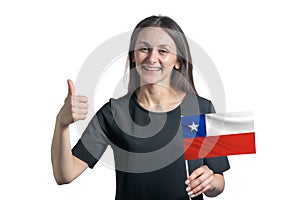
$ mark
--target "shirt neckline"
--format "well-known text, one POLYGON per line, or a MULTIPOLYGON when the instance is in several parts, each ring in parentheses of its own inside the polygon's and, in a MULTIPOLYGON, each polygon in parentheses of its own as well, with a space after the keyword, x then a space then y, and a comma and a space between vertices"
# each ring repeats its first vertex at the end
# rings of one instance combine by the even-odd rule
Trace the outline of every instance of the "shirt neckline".
POLYGON ((173 112, 178 111, 188 95, 185 95, 185 96, 180 103, 180 104, 173 109, 165 112, 162 112, 150 111, 146 109, 142 106, 140 104, 137 99, 137 97, 135 93, 133 93, 131 97, 136 105, 137 106, 143 111, 151 114, 158 114, 156 115, 165 114, 169 114, 173 112))

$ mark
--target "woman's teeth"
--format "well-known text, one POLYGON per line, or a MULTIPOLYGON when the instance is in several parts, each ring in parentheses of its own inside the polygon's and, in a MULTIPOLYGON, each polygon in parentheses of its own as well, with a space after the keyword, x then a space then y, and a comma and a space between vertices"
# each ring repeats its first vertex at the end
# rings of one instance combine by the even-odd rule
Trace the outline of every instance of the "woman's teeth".
POLYGON ((158 71, 162 68, 158 67, 153 67, 145 66, 144 64, 143 69, 144 69, 148 71, 158 71))

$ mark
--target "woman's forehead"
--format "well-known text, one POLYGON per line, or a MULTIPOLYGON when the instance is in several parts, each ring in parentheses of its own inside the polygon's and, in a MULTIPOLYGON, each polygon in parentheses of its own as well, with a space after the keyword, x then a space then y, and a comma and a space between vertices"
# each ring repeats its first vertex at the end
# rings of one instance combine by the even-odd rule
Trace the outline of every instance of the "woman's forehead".
POLYGON ((174 47, 176 48, 175 42, 174 41, 170 36, 163 28, 157 27, 146 27, 148 28, 143 28, 140 32, 138 37, 136 43, 137 44, 145 43, 150 45, 155 46, 167 45, 174 48, 174 47))

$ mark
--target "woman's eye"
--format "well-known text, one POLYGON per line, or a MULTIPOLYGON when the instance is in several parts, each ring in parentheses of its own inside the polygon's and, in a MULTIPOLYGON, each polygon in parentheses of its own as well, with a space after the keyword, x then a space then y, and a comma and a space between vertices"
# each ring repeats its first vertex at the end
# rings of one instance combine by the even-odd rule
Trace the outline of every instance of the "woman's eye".
POLYGON ((148 52, 149 50, 149 48, 147 47, 143 47, 139 49, 141 50, 140 51, 144 52, 148 52))
POLYGON ((168 53, 168 50, 164 49, 160 49, 159 52, 159 53, 164 54, 168 53))

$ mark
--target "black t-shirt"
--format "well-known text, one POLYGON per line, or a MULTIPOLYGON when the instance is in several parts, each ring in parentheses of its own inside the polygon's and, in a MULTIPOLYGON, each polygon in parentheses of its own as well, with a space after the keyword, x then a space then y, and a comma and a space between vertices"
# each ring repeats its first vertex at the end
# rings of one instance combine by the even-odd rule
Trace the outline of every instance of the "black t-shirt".
MULTIPOLYGON (((180 122, 181 116, 193 115, 214 112, 213 104, 210 101, 198 96, 187 95, 179 106, 171 111, 162 113, 158 112, 150 112, 141 107, 137 101, 135 96, 129 94, 117 99, 112 99, 101 108, 92 119, 79 140, 72 150, 73 155, 87 163, 91 169, 101 157, 109 144, 112 148, 114 153, 116 176, 116 200, 164 200, 168 199, 175 200, 189 200, 184 182, 187 178, 185 161, 184 158, 183 141, 180 122)), ((227 157, 218 157, 214 158, 207 158, 188 161, 189 174, 201 165, 206 165, 215 173, 222 173, 229 169, 229 163, 227 157)), ((203 199, 202 195, 192 199, 203 199)))

